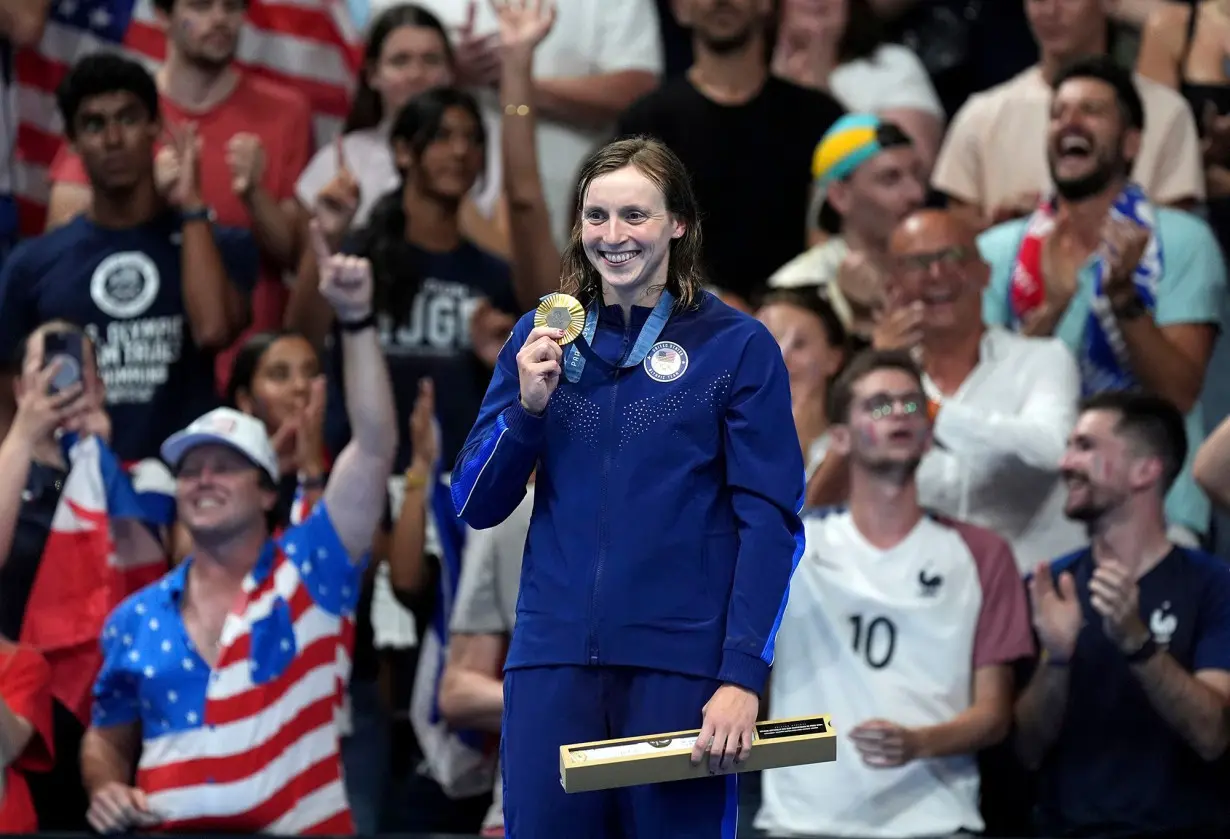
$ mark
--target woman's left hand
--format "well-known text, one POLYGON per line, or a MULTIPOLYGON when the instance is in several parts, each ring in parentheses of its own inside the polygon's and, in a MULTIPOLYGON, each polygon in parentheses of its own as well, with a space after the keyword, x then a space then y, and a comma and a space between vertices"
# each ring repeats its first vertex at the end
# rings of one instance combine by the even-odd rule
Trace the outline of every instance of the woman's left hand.
POLYGON ((323 458, 324 454, 323 428, 327 396, 325 376, 317 376, 312 380, 308 400, 300 415, 295 438, 295 455, 299 471, 311 477, 318 477, 324 474, 323 458))
POLYGON ((735 684, 723 684, 703 708, 703 723, 691 756, 693 765, 699 765, 708 753, 711 775, 731 771, 735 763, 741 763, 749 757, 755 734, 755 724, 759 709, 759 697, 751 691, 735 684))

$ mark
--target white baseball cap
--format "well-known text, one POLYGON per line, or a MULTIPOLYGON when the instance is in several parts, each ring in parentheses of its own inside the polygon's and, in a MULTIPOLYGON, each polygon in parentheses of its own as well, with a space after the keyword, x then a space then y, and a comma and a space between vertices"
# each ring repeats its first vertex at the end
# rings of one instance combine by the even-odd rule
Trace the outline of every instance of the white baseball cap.
POLYGON ((263 422, 251 416, 230 408, 219 408, 205 414, 193 422, 186 428, 174 434, 163 443, 161 450, 162 459, 176 472, 184 456, 192 449, 205 444, 215 444, 227 446, 241 453, 267 474, 276 485, 280 478, 278 460, 263 422))

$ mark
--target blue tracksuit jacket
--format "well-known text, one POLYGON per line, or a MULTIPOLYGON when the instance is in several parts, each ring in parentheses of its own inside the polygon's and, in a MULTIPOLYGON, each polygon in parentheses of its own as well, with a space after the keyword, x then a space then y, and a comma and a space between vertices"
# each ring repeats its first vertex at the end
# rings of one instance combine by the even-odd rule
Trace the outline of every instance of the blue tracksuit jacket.
MULTIPOLYGON (((672 314, 658 339, 682 349, 682 353, 650 354, 642 365, 613 372, 588 362, 577 385, 562 378, 541 418, 522 409, 516 357, 533 325, 532 312, 522 317, 502 351, 482 408, 454 469, 451 492, 459 517, 476 529, 491 527, 506 519, 523 497, 530 473, 537 468, 535 505, 525 549, 516 623, 505 666, 582 665, 634 666, 712 678, 761 692, 768 672, 792 573, 804 549, 800 517, 805 470, 793 423, 787 374, 777 342, 758 321, 705 294, 698 306, 672 314)), ((601 358, 614 361, 628 354, 651 309, 635 307, 629 324, 618 305, 601 309, 592 346, 601 358)))

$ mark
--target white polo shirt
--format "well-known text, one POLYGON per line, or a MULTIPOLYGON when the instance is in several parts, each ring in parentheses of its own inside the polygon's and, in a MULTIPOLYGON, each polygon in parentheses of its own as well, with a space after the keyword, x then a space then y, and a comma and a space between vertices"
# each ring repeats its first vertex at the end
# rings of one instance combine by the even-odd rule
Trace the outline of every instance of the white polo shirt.
POLYGON ((975 754, 920 760, 892 769, 866 767, 847 737, 851 729, 876 717, 910 727, 946 724, 972 705, 972 677, 979 668, 1008 663, 1032 653, 1032 637, 1023 585, 1004 541, 985 529, 925 516, 899 544, 885 551, 870 545, 845 509, 833 509, 805 518, 806 549, 794 576, 778 639, 769 698, 771 719, 828 713, 839 736, 836 762, 766 770, 763 774, 763 803, 754 825, 776 836, 906 837, 983 830, 978 804, 980 779, 975 754))
POLYGON ((942 402, 934 428, 935 446, 925 455, 917 474, 920 504, 935 512, 995 531, 1010 542, 1022 573, 1089 543, 1085 528, 1062 514, 1066 493, 1059 475, 1059 462, 1075 420, 1080 393, 1080 373, 1070 351, 1057 339, 1024 337, 998 327, 989 327, 981 340, 979 362, 954 395, 943 398, 927 376, 923 381, 929 397, 942 402))

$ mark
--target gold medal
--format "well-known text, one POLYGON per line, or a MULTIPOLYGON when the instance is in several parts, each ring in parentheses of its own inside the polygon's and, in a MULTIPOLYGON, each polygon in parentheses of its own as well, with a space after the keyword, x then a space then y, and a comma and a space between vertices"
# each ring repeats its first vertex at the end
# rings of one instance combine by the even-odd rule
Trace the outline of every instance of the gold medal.
POLYGON ((536 310, 533 326, 564 330, 564 335, 557 341, 561 345, 565 345, 575 340, 583 331, 585 320, 585 312, 579 301, 569 295, 561 293, 554 293, 542 300, 536 310))

